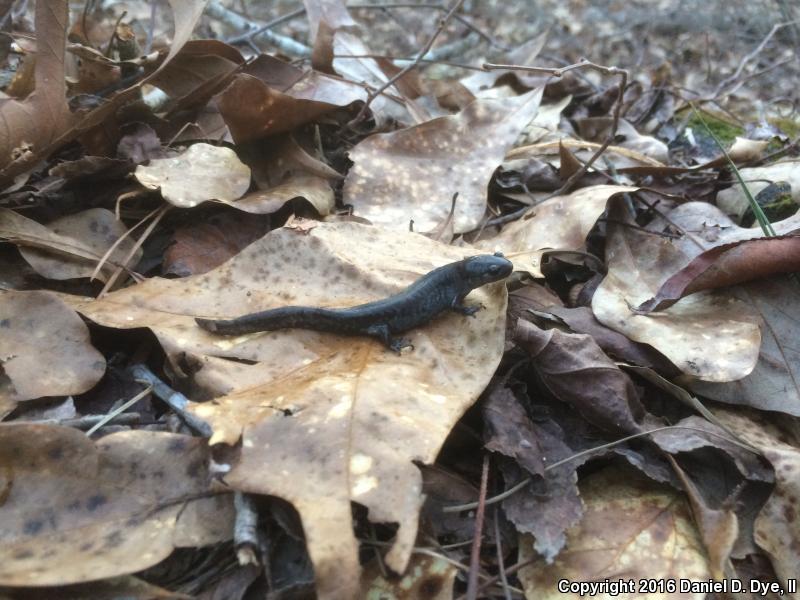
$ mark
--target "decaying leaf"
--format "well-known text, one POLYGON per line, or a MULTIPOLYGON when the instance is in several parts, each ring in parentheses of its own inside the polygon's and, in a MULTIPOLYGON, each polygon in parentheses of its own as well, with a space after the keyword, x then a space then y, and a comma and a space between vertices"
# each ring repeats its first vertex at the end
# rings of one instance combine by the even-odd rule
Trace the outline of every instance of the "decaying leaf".
POLYGON ((128 231, 124 224, 109 210, 96 208, 69 215, 51 222, 44 226, 17 215, 13 222, 21 226, 18 235, 28 234, 39 238, 43 245, 36 247, 20 246, 20 252, 27 262, 43 277, 58 280, 89 277, 94 274, 100 259, 114 246, 106 264, 97 273, 96 277, 105 282, 117 267, 113 265, 123 264, 130 253, 128 264, 135 266, 142 256, 142 249, 133 250, 134 240, 129 237, 118 241, 128 231), (92 260, 66 255, 59 251, 66 244, 85 249, 99 258, 92 260), (52 240, 54 252, 46 250, 48 240, 52 240))
MULTIPOLYGON (((579 525, 569 531, 566 549, 560 554, 557 562, 548 565, 543 558, 519 571, 527 596, 545 600, 586 597, 590 591, 586 589, 581 597, 576 589, 567 594, 557 588, 559 580, 580 583, 627 580, 633 580, 633 588, 613 597, 630 599, 641 598, 680 598, 704 600, 706 593, 680 593, 658 588, 658 583, 678 580, 707 581, 710 575, 704 550, 687 503, 668 487, 648 481, 629 470, 608 468, 582 480, 579 485, 584 505, 584 515, 579 525), (643 591, 639 586, 642 580, 654 583, 654 587, 643 591)), ((534 558, 531 536, 523 535, 520 539, 520 563, 534 558)), ((612 595, 611 590, 606 590, 600 597, 612 595)))
POLYGON ((626 335, 633 340, 650 344, 666 356, 684 373, 705 381, 732 381, 746 376, 755 366, 761 339, 756 316, 746 305, 722 293, 700 292, 682 300, 663 312, 649 315, 636 314, 633 308, 654 295, 664 278, 687 263, 687 258, 666 239, 630 227, 630 216, 623 203, 612 198, 609 207, 608 239, 606 245, 606 260, 609 271, 592 298, 592 310, 601 323, 626 335))
POLYGON ((239 160, 235 152, 229 148, 201 143, 192 145, 179 155, 174 157, 151 160, 149 165, 138 165, 135 174, 137 180, 146 187, 160 190, 163 197, 172 204, 184 208, 190 208, 207 201, 214 200, 231 204, 246 192, 250 184, 250 169, 239 160))
MULTIPOLYGON (((762 339, 757 364, 749 375, 736 381, 724 383, 711 383, 703 381, 691 381, 688 386, 695 392, 716 400, 768 410, 777 410, 794 415, 800 415, 800 354, 795 343, 795 331, 800 318, 800 307, 798 287, 793 277, 777 276, 733 287, 729 292, 746 305, 757 317, 762 339)), ((667 215, 672 222, 685 229, 693 229, 693 233, 676 240, 675 245, 690 259, 717 245, 763 237, 759 228, 751 229, 738 227, 716 207, 705 203, 691 202, 677 207, 667 215), (699 229, 690 223, 704 223, 699 229)), ((800 227, 800 213, 772 225, 780 236, 800 227)))
POLYGON ((42 291, 0 291, 0 409, 14 407, 8 403, 48 396, 79 394, 93 387, 105 373, 105 358, 90 344, 88 328, 75 312, 52 294, 42 291))
POLYGON ((5 500, 0 507, 0 585, 35 586, 84 582, 138 571, 161 561, 177 547, 204 545, 230 539, 233 526, 233 505, 230 493, 214 493, 208 467, 210 456, 205 440, 176 434, 130 431, 110 435, 94 443, 79 430, 45 425, 0 424, 0 462, 5 500))
POLYGON ((716 415, 722 422, 752 445, 759 449, 775 470, 775 489, 756 519, 754 535, 756 543, 767 552, 775 570, 785 589, 788 580, 795 579, 800 565, 800 555, 796 552, 800 539, 800 523, 796 516, 800 507, 800 476, 800 450, 777 428, 762 418, 732 409, 716 411, 716 415))
POLYGON ((457 115, 442 117, 396 132, 370 136, 350 151, 350 159, 355 163, 348 173, 345 183, 344 201, 353 205, 356 214, 376 224, 397 230, 406 230, 413 219, 415 231, 431 231, 447 217, 453 195, 458 193, 453 231, 458 233, 474 229, 478 226, 486 208, 487 186, 493 172, 521 131, 535 116, 541 97, 541 89, 518 97, 499 100, 476 100, 457 115))
POLYGON ((485 306, 473 319, 451 314, 407 334, 415 349, 398 357, 376 341, 296 329, 229 338, 210 334, 195 326, 193 316, 228 317, 282 305, 349 306, 394 294, 434 267, 476 252, 442 245, 417 234, 392 232, 353 223, 331 223, 297 231, 287 228, 275 230, 209 274, 178 280, 153 279, 80 305, 80 311, 93 320, 112 327, 151 327, 170 356, 195 355, 203 367, 197 375, 198 383, 225 395, 193 409, 215 429, 212 441, 233 444, 242 436, 242 456, 225 480, 237 489, 287 498, 299 509, 320 590, 351 590, 358 577, 357 546, 351 528, 350 501, 366 505, 373 521, 400 523, 396 541, 386 559, 391 568, 403 572, 413 546, 421 497, 421 476, 413 461, 432 463, 450 428, 485 388, 503 352, 506 294, 504 284, 484 287, 472 293, 466 301, 485 306), (241 358, 252 364, 233 362, 215 357, 241 358))
POLYGON ((753 280, 765 278, 781 273, 792 273, 800 270, 800 236, 760 238, 716 246, 692 259, 690 263, 668 278, 659 289, 655 296, 638 307, 638 311, 647 312, 661 310, 670 306, 683 297, 701 290, 715 289, 753 280))
POLYGON ((3 127, 3 133, 0 137, 0 170, 6 168, 13 160, 22 159, 24 153, 37 154, 41 152, 64 131, 71 126, 74 120, 67 105, 64 60, 68 14, 68 2, 64 0, 51 1, 36 4, 36 29, 39 41, 35 71, 35 91, 23 101, 7 98, 0 100, 0 121, 3 127))

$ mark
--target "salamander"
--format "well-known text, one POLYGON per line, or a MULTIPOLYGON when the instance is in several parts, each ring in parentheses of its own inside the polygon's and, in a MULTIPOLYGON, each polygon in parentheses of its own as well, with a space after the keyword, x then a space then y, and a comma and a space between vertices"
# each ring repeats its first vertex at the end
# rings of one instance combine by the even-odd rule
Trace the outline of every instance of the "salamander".
POLYGON ((288 306, 258 312, 227 320, 196 318, 198 325, 207 331, 227 335, 235 335, 291 328, 302 328, 339 334, 369 336, 378 339, 395 352, 412 345, 406 340, 395 335, 424 325, 448 309, 471 317, 482 307, 463 305, 464 298, 473 290, 486 284, 505 279, 514 270, 511 262, 498 253, 494 255, 480 255, 471 257, 436 268, 418 279, 403 291, 387 298, 347 308, 324 308, 300 306, 288 306))

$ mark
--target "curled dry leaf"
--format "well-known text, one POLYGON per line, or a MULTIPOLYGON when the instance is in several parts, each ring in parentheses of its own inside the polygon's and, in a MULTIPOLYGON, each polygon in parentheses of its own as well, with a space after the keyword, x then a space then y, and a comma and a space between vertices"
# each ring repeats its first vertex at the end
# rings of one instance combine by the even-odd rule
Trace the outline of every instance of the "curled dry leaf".
POLYGON ((635 314, 633 308, 654 295, 664 278, 687 263, 687 258, 666 239, 631 227, 630 215, 621 199, 613 198, 609 204, 609 222, 607 227, 606 260, 609 271, 593 296, 591 309, 600 322, 636 341, 650 344, 672 361, 682 372, 705 381, 731 381, 742 378, 752 371, 756 363, 761 339, 756 316, 748 306, 720 293, 700 292, 682 300, 663 312, 650 315, 635 314))
POLYGON ((395 294, 432 268, 476 253, 439 244, 417 234, 392 232, 354 223, 330 223, 299 231, 283 228, 270 233, 209 274, 178 280, 153 279, 81 305, 80 310, 93 320, 111 327, 151 327, 171 357, 194 357, 202 368, 197 375, 198 383, 214 390, 231 392, 192 409, 215 429, 212 441, 233 444, 242 436, 242 456, 225 480, 239 490, 288 498, 300 512, 321 596, 355 597, 358 578, 357 544, 351 528, 351 500, 367 506, 371 520, 399 523, 396 541, 385 559, 392 569, 402 573, 413 548, 421 499, 421 476, 413 461, 432 463, 452 426, 485 388, 503 353, 506 295, 502 282, 472 292, 466 302, 485 306, 472 319, 451 313, 407 334, 415 350, 397 356, 372 339, 301 330, 260 333, 231 338, 209 334, 195 325, 193 316, 229 317, 283 305, 350 306, 395 294))
POLYGON ((616 194, 636 191, 639 188, 607 185, 585 187, 568 195, 555 197, 540 203, 521 218, 505 227, 498 236, 478 242, 478 247, 493 251, 500 250, 514 263, 516 269, 528 272, 535 277, 543 277, 541 270, 541 255, 548 250, 579 250, 583 248, 587 235, 605 209, 608 199, 616 194))
MULTIPOLYGON (((746 183, 748 189, 753 197, 774 182, 784 181, 790 184, 792 196, 795 201, 800 203, 800 159, 790 159, 761 167, 740 169, 740 175, 746 183)), ((749 202, 740 183, 721 191, 717 194, 717 204, 725 213, 739 216, 743 215, 749 206, 749 202)))
MULTIPOLYGON (((2 230, 4 222, 17 228, 17 235, 21 242, 39 240, 35 247, 21 245, 19 249, 22 256, 43 277, 60 280, 89 277, 93 275, 100 260, 116 242, 116 247, 105 264, 97 273, 96 278, 106 282, 118 265, 123 263, 133 248, 134 240, 129 237, 117 243, 128 230, 122 222, 116 219, 114 213, 106 209, 94 208, 57 219, 44 226, 21 216, 0 215, 0 236, 5 236, 2 230), (97 258, 82 258, 78 256, 64 254, 63 249, 71 246, 97 258)), ((136 249, 127 264, 136 265, 142 256, 142 249, 136 249)))
MULTIPOLYGON (((778 276, 736 286, 729 292, 746 304, 757 316, 762 338, 758 360, 752 372, 744 378, 725 384, 693 381, 688 384, 693 391, 715 400, 800 416, 800 352, 797 347, 795 333, 800 316, 800 291, 793 277, 778 276)), ((686 230, 693 230, 691 236, 687 235, 675 241, 675 245, 689 258, 696 257, 705 250, 718 245, 746 239, 760 238, 763 234, 760 229, 749 229, 738 227, 717 208, 706 203, 692 202, 677 207, 668 214, 670 220, 686 230), (694 223, 704 223, 698 231, 694 223)), ((800 213, 772 225, 778 234, 784 234, 800 227, 800 213)))
POLYGON ((0 466, 5 475, 4 500, 0 508, 0 585, 33 586, 79 583, 135 572, 160 562, 177 547, 205 545, 231 539, 233 528, 232 494, 214 495, 208 468, 210 453, 205 440, 174 434, 139 431, 118 432, 93 443, 79 430, 56 426, 0 424, 0 466))
POLYGON ((640 431, 645 412, 630 378, 605 354, 589 335, 563 333, 557 329, 543 330, 526 321, 519 320, 514 336, 515 342, 531 355, 533 366, 545 386, 561 401, 571 405, 581 413, 587 421, 603 429, 617 433, 633 434, 640 431))
POLYGON ((458 570, 450 561, 444 558, 419 554, 412 557, 405 576, 401 578, 394 577, 381 570, 377 561, 373 561, 365 572, 362 581, 362 593, 361 598, 425 598, 425 600, 453 600, 453 586, 458 570))
POLYGON ((673 305, 681 298, 701 290, 715 289, 783 273, 792 273, 800 270, 800 236, 761 238, 719 245, 698 255, 687 265, 667 279, 658 290, 655 296, 639 306, 636 311, 647 312, 662 310, 673 305))
POLYGON ((457 115, 442 117, 400 131, 370 136, 350 150, 350 158, 354 163, 345 180, 344 201, 353 205, 356 214, 378 224, 397 230, 406 230, 413 219, 415 230, 428 232, 447 218, 454 193, 459 192, 455 213, 454 232, 459 233, 475 229, 485 214, 488 183, 496 167, 502 163, 504 155, 522 130, 535 116, 542 94, 540 89, 518 97, 494 100, 476 100, 457 115))
MULTIPOLYGON (((633 580, 634 587, 618 597, 658 599, 676 598, 704 600, 706 593, 669 593, 656 587, 649 593, 640 593, 639 580, 654 582, 686 579, 696 581, 707 581, 710 574, 703 546, 693 523, 692 515, 686 502, 668 486, 652 483, 629 469, 608 468, 582 480, 579 485, 584 505, 584 516, 579 525, 569 530, 566 549, 561 552, 557 562, 550 564, 540 558, 530 566, 520 569, 520 577, 528 597, 546 600, 564 599, 564 595, 557 587, 558 581, 564 579, 574 582, 603 582, 607 577, 611 582, 633 580)), ((520 539, 520 563, 534 558, 532 538, 524 534, 520 539)), ((610 595, 608 589, 601 597, 610 595)), ((578 597, 577 592, 569 597, 578 597)))
POLYGON ((241 162, 234 151, 226 147, 198 143, 192 145, 179 155, 168 158, 151 160, 149 165, 138 165, 134 176, 143 185, 151 189, 159 189, 165 200, 178 207, 189 208, 196 206, 206 201, 215 200, 236 206, 233 202, 242 196, 247 190, 250 184, 250 168, 241 162))
POLYGON ((311 204, 320 216, 326 216, 332 213, 335 206, 335 199, 334 192, 327 180, 319 176, 303 173, 294 173, 288 180, 268 189, 254 191, 246 194, 233 205, 238 209, 249 213, 262 214, 272 213, 278 210, 289 201, 296 198, 304 198, 311 204))
POLYGON ((48 396, 79 394, 92 388, 105 373, 105 358, 90 344, 88 328, 74 311, 52 294, 39 291, 1 291, 0 296, 0 406, 9 407, 9 403, 48 396))
POLYGON ((725 425, 758 449, 775 470, 775 488, 756 519, 754 535, 757 545, 766 551, 785 590, 789 579, 795 580, 800 569, 800 555, 797 551, 800 541, 800 521, 796 518, 800 507, 800 449, 775 427, 759 416, 749 416, 738 410, 718 410, 715 414, 725 425))
POLYGON ((66 0, 54 0, 38 3, 35 8, 35 26, 38 40, 35 73, 35 90, 25 100, 5 99, 0 104, 0 120, 3 132, 0 136, 0 170, 4 169, 14 160, 23 159, 25 154, 39 154, 75 121, 67 106, 64 58, 68 17, 68 4, 66 0))

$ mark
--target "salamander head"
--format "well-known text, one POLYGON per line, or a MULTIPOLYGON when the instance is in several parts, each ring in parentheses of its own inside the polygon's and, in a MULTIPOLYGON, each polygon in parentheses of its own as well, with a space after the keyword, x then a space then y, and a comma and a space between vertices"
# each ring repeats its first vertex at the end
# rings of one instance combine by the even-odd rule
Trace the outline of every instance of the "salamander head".
POLYGON ((499 253, 493 255, 481 255, 470 257, 464 260, 462 264, 462 275, 472 289, 479 287, 485 284, 502 280, 509 276, 513 270, 513 264, 499 253))

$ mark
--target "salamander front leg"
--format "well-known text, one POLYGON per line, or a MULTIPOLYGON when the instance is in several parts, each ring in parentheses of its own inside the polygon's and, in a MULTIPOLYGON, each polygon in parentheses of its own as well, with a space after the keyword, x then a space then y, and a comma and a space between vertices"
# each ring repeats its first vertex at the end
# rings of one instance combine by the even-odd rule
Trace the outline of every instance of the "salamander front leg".
POLYGON ((403 348, 408 347, 415 348, 407 339, 401 338, 392 338, 388 325, 373 325, 368 328, 366 332, 370 336, 375 337, 382 341, 389 349, 399 354, 403 348))

